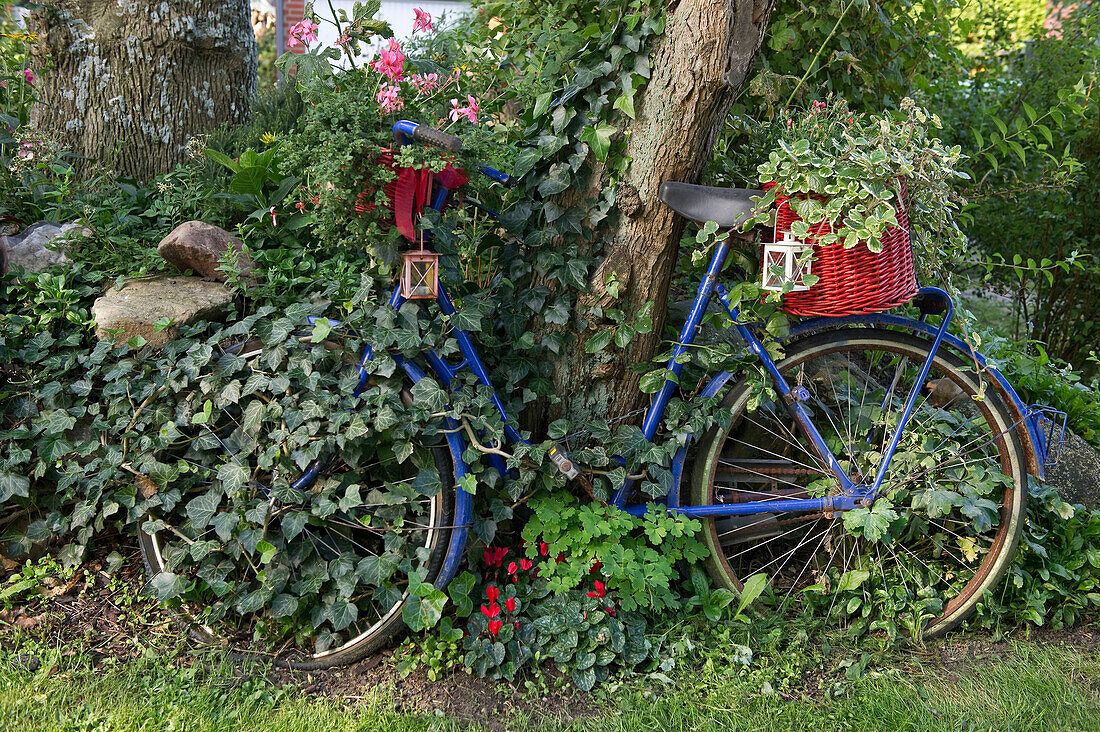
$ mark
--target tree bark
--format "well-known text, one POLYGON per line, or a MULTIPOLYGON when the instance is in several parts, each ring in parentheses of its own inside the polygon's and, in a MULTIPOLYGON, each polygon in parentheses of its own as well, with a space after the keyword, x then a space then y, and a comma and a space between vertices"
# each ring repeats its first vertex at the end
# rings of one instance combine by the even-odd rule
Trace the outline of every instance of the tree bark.
POLYGON ((41 130, 60 131, 65 149, 106 162, 117 174, 145 180, 184 159, 190 137, 225 123, 239 123, 247 117, 250 99, 256 88, 257 56, 247 0, 133 0, 59 0, 34 11, 30 29, 38 35, 32 52, 36 68, 45 69, 39 86, 40 101, 32 111, 31 124, 41 130))
POLYGON ((775 0, 682 0, 668 11, 666 29, 650 53, 653 74, 636 106, 636 119, 627 129, 629 137, 626 153, 632 162, 615 195, 620 215, 612 236, 612 248, 589 281, 589 294, 579 299, 573 322, 590 321, 591 306, 622 308, 628 315, 653 301, 653 330, 635 337, 625 349, 607 348, 596 358, 585 353, 582 344, 598 330, 582 332, 579 343, 556 364, 554 379, 557 394, 562 395, 572 418, 619 416, 647 404, 647 396, 638 392, 639 375, 631 366, 651 361, 661 344, 668 295, 684 221, 657 198, 658 186, 665 181, 696 182, 712 153, 714 143, 738 90, 746 82, 764 36, 775 0), (618 298, 612 298, 606 288, 611 274, 619 285, 618 298))

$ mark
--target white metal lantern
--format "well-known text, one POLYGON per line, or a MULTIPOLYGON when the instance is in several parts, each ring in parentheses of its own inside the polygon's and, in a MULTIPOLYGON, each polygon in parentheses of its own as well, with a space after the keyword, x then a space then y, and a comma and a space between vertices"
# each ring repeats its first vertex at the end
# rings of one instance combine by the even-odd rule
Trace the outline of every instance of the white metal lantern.
POLYGON ((789 232, 777 232, 777 241, 764 244, 762 283, 764 289, 778 291, 805 291, 811 288, 803 282, 805 276, 811 274, 812 259, 805 254, 812 251, 812 246, 797 239, 789 232), (787 284, 794 285, 786 289, 787 284))

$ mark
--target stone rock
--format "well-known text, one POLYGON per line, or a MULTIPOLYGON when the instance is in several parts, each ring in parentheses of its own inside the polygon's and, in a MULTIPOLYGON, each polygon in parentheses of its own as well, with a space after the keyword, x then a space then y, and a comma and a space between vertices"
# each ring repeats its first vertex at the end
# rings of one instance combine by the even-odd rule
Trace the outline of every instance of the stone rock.
POLYGON ((195 220, 186 222, 178 226, 159 243, 157 250, 160 256, 182 270, 191 270, 201 277, 225 282, 227 278, 218 268, 227 251, 231 249, 235 253, 242 280, 251 281, 254 264, 246 252, 242 241, 227 231, 216 226, 195 220))
POLYGON ((66 236, 71 237, 76 235, 91 236, 91 230, 76 223, 59 225, 48 222, 38 222, 29 226, 16 236, 0 236, 0 247, 4 252, 0 257, 0 261, 6 260, 3 271, 5 275, 17 266, 21 267, 28 273, 38 273, 55 264, 67 263, 71 261, 66 255, 59 239, 66 236))
POLYGON ((1046 468, 1046 482, 1056 488, 1062 499, 1072 504, 1083 504, 1090 509, 1097 507, 1097 500, 1100 496, 1100 452, 1081 437, 1067 430, 1057 464, 1046 468))
POLYGON ((114 336, 119 343, 124 343, 139 335, 152 345, 159 348, 176 335, 179 327, 201 320, 215 320, 220 318, 232 300, 231 294, 222 284, 197 277, 173 276, 159 276, 128 281, 121 290, 110 289, 93 304, 92 313, 96 321, 96 336, 102 340, 114 336), (156 332, 154 324, 166 318, 172 321, 172 326, 156 332))

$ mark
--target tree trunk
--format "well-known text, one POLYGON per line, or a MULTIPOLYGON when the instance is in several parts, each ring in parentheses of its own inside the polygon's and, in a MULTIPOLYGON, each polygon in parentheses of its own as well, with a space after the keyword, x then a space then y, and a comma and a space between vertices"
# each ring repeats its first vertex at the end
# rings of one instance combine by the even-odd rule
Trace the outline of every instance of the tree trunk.
POLYGON ((63 0, 42 6, 32 14, 31 30, 39 36, 32 51, 36 68, 47 69, 40 82, 40 103, 33 109, 31 123, 40 130, 60 132, 64 148, 110 164, 116 174, 145 180, 183 160, 190 137, 225 123, 239 123, 247 117, 250 99, 256 88, 257 58, 248 0, 174 0, 170 2, 98 0, 63 0))
POLYGON ((653 74, 637 107, 636 120, 628 127, 630 167, 617 190, 616 203, 621 215, 611 239, 614 245, 589 282, 590 293, 579 300, 573 321, 590 321, 589 309, 594 305, 620 308, 629 314, 653 301, 653 331, 635 337, 625 349, 607 348, 596 359, 584 352, 583 342, 598 331, 594 329, 581 334, 580 342, 555 365, 555 392, 563 397, 572 418, 619 416, 646 404, 647 396, 638 392, 639 375, 630 367, 652 360, 662 340, 668 293, 684 221, 657 198, 658 186, 665 181, 696 181, 709 159, 718 134, 738 90, 747 79, 761 43, 775 0, 683 0, 668 11, 666 29, 650 53, 653 74), (606 287, 610 275, 618 284, 618 298, 612 298, 606 287))

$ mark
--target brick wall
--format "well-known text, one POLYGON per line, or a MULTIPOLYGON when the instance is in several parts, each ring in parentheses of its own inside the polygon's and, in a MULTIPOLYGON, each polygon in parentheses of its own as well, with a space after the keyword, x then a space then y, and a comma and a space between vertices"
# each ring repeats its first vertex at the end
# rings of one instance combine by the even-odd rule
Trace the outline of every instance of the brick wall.
POLYGON ((301 21, 304 15, 304 10, 305 0, 282 0, 283 12, 283 20, 284 42, 286 45, 286 50, 300 53, 305 50, 300 44, 293 41, 290 36, 290 28, 300 21, 301 21))

